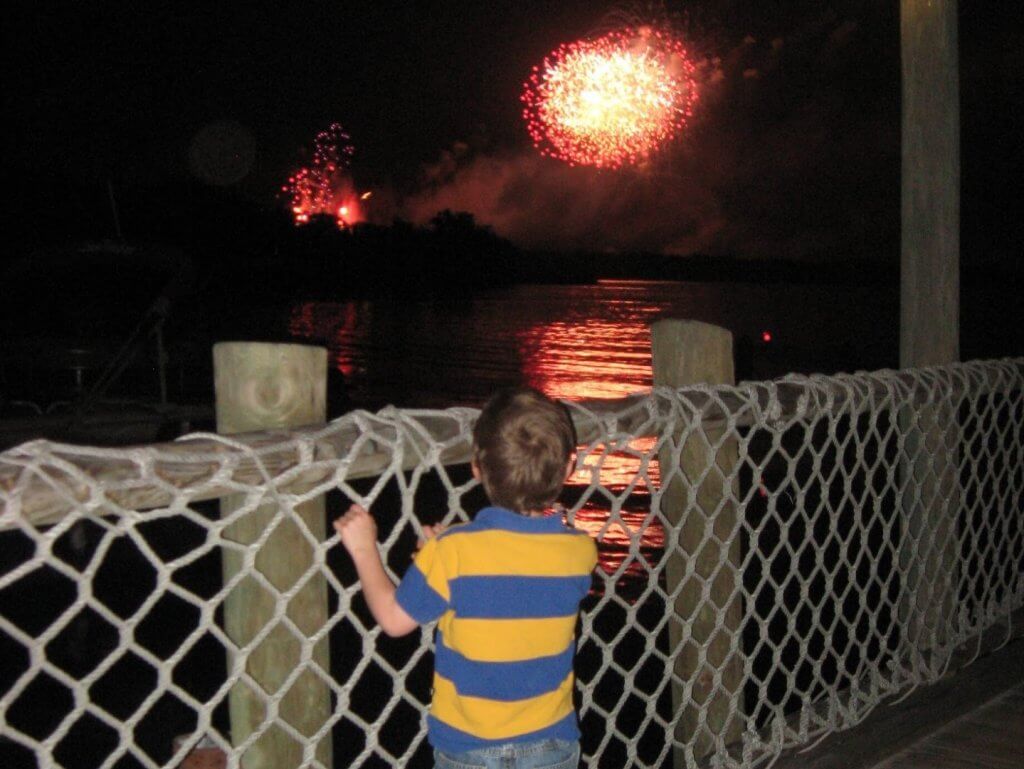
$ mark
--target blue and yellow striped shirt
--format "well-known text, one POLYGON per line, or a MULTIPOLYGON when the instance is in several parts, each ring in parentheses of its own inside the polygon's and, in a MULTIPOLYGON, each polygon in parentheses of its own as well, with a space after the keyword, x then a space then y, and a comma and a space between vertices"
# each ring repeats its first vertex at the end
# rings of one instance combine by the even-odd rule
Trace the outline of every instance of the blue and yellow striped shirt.
POLYGON ((450 528, 425 544, 397 589, 397 601, 408 614, 422 624, 438 620, 433 697, 428 723, 430 744, 444 752, 461 752, 495 745, 552 738, 578 739, 579 733, 572 701, 574 633, 579 604, 588 591, 596 561, 596 545, 585 533, 566 527, 559 516, 529 518, 503 508, 489 507, 479 512, 473 522, 450 528))

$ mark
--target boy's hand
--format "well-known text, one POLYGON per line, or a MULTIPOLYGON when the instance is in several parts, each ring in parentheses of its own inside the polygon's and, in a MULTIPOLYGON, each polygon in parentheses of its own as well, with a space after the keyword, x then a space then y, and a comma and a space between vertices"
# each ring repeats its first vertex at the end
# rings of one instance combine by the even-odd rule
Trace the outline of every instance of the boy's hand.
POLYGON ((386 572, 377 547, 377 529, 375 521, 368 511, 357 504, 352 504, 345 514, 332 523, 342 543, 351 555, 359 577, 367 603, 375 619, 388 636, 399 636, 407 634, 418 626, 417 621, 407 614, 396 599, 396 587, 386 572))
POLYGON ((377 527, 373 518, 367 510, 357 504, 352 504, 345 514, 333 522, 333 527, 338 534, 342 543, 353 557, 365 554, 371 551, 376 552, 377 527))
POLYGON ((429 539, 433 538, 441 534, 447 527, 443 524, 439 523, 439 524, 423 526, 422 529, 423 533, 423 537, 418 539, 417 542, 415 552, 419 552, 429 539))

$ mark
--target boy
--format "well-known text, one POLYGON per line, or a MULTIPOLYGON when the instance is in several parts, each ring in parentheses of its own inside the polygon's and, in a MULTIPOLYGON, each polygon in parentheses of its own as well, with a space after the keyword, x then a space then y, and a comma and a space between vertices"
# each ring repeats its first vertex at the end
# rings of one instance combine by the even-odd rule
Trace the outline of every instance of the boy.
POLYGON ((534 389, 514 388, 498 392, 486 403, 474 428, 472 472, 482 484, 492 505, 479 512, 473 521, 439 532, 427 528, 429 536, 397 590, 384 570, 376 543, 376 525, 366 511, 355 504, 333 525, 354 561, 370 611, 387 635, 398 636, 438 619, 432 705, 428 719, 428 738, 434 749, 436 766, 442 769, 479 767, 575 769, 579 760, 579 731, 573 706, 575 629, 579 603, 589 590, 597 547, 588 535, 565 526, 559 514, 546 514, 574 467, 575 434, 567 410, 534 389))

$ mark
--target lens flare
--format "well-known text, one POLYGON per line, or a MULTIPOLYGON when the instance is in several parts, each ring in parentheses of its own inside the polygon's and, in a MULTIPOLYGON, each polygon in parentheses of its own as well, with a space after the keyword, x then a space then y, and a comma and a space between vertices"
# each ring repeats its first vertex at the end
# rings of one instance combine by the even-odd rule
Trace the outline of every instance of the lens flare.
POLYGON ((562 45, 547 56, 526 81, 521 99, 524 105, 523 116, 534 144, 541 154, 574 165, 614 168, 643 163, 682 131, 692 114, 697 97, 695 69, 681 40, 669 31, 651 26, 622 28, 597 37, 562 45))
POLYGON ((314 141, 311 164, 295 171, 281 190, 288 197, 291 214, 296 225, 308 223, 314 215, 333 217, 340 228, 345 228, 362 220, 359 201, 367 197, 356 194, 348 171, 354 150, 349 137, 340 124, 334 122, 325 130, 318 133, 314 141))

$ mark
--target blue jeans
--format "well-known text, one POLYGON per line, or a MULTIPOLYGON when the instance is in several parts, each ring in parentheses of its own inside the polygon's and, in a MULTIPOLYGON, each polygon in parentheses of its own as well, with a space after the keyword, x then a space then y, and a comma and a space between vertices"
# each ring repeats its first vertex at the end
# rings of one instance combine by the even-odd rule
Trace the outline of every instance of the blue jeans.
POLYGON ((435 750, 435 769, 577 769, 580 756, 580 742, 554 739, 548 739, 543 741, 528 743, 513 743, 495 747, 485 748, 454 754, 448 754, 435 750))

